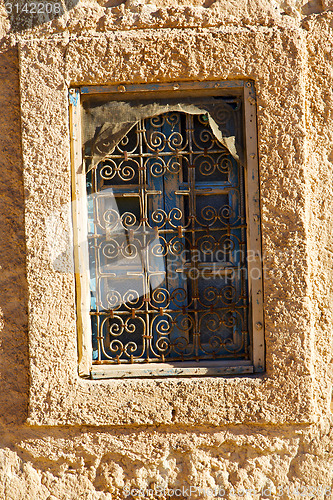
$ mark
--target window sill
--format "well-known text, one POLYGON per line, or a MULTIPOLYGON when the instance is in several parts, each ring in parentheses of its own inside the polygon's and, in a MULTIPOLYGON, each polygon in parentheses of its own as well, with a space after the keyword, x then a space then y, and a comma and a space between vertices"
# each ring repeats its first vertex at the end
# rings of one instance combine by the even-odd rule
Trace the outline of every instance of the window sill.
POLYGON ((91 379, 127 378, 144 377, 161 377, 184 376, 221 376, 241 374, 252 374, 254 371, 252 362, 247 360, 227 361, 218 360, 201 363, 186 362, 173 364, 174 363, 145 363, 133 365, 115 365, 111 366, 103 365, 93 365, 90 374, 91 379))

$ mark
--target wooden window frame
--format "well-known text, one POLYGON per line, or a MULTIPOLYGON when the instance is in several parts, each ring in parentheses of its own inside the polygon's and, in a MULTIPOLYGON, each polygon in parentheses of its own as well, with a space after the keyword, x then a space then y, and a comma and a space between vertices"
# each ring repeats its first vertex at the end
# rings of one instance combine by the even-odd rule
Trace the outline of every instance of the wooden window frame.
POLYGON ((260 373, 264 371, 264 337, 263 282, 261 252, 261 229, 256 114, 256 102, 254 82, 250 80, 239 80, 235 81, 217 81, 198 83, 175 83, 78 87, 69 89, 70 130, 71 135, 72 193, 73 209, 72 213, 74 233, 74 256, 76 280, 79 375, 95 379, 108 378, 183 376, 220 376, 242 374, 260 373), (240 95, 243 101, 244 117, 243 125, 245 148, 244 162, 247 229, 247 247, 252 256, 248 263, 249 318, 251 345, 251 361, 239 360, 231 361, 227 360, 209 361, 199 364, 190 362, 164 363, 152 363, 140 365, 92 365, 92 348, 90 314, 90 290, 87 270, 88 266, 86 177, 82 164, 81 113, 81 100, 83 96, 90 95, 107 97, 118 96, 151 96, 155 97, 205 95, 240 95))

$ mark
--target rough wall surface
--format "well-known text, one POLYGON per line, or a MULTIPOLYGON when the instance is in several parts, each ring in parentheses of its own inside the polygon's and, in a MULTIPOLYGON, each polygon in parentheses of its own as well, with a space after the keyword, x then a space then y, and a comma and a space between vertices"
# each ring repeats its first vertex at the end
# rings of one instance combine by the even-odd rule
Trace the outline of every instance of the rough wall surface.
POLYGON ((0 83, 1 213, 0 264, 1 268, 0 379, 0 499, 54 500, 141 498, 130 487, 155 490, 155 494, 143 493, 142 498, 215 498, 209 488, 218 488, 223 498, 257 498, 297 498, 297 490, 308 498, 333 498, 333 437, 330 408, 332 379, 332 217, 333 121, 332 104, 333 6, 329 0, 313 1, 212 2, 208 1, 145 3, 133 0, 101 2, 65 2, 64 13, 48 23, 8 15, 3 4, 0 8, 0 83), (49 355, 57 360, 59 344, 52 341, 52 332, 58 329, 67 335, 69 353, 76 350, 73 332, 74 312, 60 317, 56 293, 53 297, 45 283, 56 278, 68 304, 74 299, 73 280, 67 276, 53 277, 42 246, 41 230, 28 226, 69 200, 68 153, 59 137, 67 134, 65 116, 59 112, 61 103, 66 109, 66 85, 75 82, 103 82, 123 77, 124 81, 169 80, 176 79, 253 77, 259 89, 258 109, 262 200, 263 240, 269 286, 266 291, 267 368, 266 393, 252 386, 247 413, 245 401, 237 396, 241 381, 228 382, 230 419, 224 419, 222 403, 211 396, 208 416, 199 408, 207 402, 179 399, 178 415, 168 409, 168 383, 157 395, 148 390, 139 408, 119 403, 109 389, 111 421, 106 418, 105 392, 102 415, 89 408, 82 385, 68 393, 68 380, 74 381, 75 366, 63 375, 61 366, 44 379, 43 368, 38 365, 46 338, 50 343, 49 355), (54 178, 52 204, 47 172, 35 165, 46 166, 55 154, 61 165, 54 178), (230 65, 227 71, 215 54, 227 46, 230 65), (160 63, 164 50, 170 50, 169 66, 160 63), (172 27, 176 43, 162 42, 172 27), (53 138, 54 150, 45 150, 46 137, 53 138), (35 84, 42 73, 45 86, 38 89, 35 84), (40 96, 39 117, 28 109, 37 109, 40 96), (279 399, 287 386, 289 391, 283 401, 279 399), (27 144, 36 155, 28 158, 27 144), (156 487, 171 489, 160 495, 156 487), (27 239, 23 218, 26 209, 27 239), (84 420, 77 419, 84 406, 84 420), (149 78, 147 67, 156 69, 149 78), (60 128, 47 129, 50 122, 60 128), (55 66, 61 76, 55 78, 55 66))
POLYGON ((309 298, 309 271, 306 234, 308 225, 306 182, 305 89, 303 34, 299 29, 275 31, 265 26, 252 33, 243 28, 210 28, 197 29, 140 30, 90 36, 81 35, 70 39, 20 41, 21 128, 26 196, 27 274, 29 293, 29 341, 31 368, 29 423, 40 425, 71 424, 110 425, 168 423, 172 424, 209 425, 256 423, 310 422, 316 419, 312 394, 312 374, 311 304, 309 298), (269 263, 265 283, 266 345, 266 377, 118 380, 95 383, 77 377, 74 275, 55 271, 49 257, 49 247, 44 228, 45 220, 71 201, 71 184, 66 81, 87 83, 149 81, 153 78, 158 81, 207 80, 247 77, 255 79, 262 105, 258 113, 259 153, 261 157, 264 262, 269 263), (293 134, 284 141, 286 130, 293 134), (253 61, 258 46, 261 51, 253 61), (293 363, 293 371, 285 368, 293 363), (280 233, 286 233, 282 242, 280 233))

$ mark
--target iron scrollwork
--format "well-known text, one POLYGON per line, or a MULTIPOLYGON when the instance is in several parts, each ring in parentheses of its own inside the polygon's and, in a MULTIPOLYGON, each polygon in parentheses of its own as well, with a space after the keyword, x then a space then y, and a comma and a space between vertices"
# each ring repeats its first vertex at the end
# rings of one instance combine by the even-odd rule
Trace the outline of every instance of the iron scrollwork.
MULTIPOLYGON (((218 140, 210 128, 207 114, 193 115, 182 112, 171 112, 140 120, 121 140, 111 154, 87 173, 91 299, 94 363, 131 363, 219 359, 249 359, 249 339, 247 319, 248 305, 246 254, 246 227, 243 168, 218 140)), ((215 112, 214 120, 228 128, 228 116, 222 113, 224 108, 215 112)))

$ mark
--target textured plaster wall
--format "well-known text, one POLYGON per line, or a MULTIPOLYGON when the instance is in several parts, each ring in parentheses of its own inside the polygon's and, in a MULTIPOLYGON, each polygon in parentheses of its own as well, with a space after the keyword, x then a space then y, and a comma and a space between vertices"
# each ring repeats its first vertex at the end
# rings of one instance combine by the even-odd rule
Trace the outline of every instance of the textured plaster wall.
MULTIPOLYGON (((272 498, 293 499, 292 487, 304 486, 311 499, 311 487, 333 487, 333 435, 330 410, 332 375, 332 266, 333 72, 333 14, 329 0, 302 2, 178 2, 142 3, 132 0, 124 4, 113 0, 106 2, 66 2, 65 14, 49 23, 9 19, 3 3, 0 7, 0 161, 2 176, 0 187, 0 283, 0 499, 85 500, 124 499, 123 487, 207 487, 224 486, 227 498, 233 498, 231 487, 272 491, 272 498), (184 400, 184 388, 177 394, 175 411, 168 410, 168 384, 154 395, 147 387, 141 396, 141 407, 120 404, 110 388, 103 392, 103 413, 89 407, 87 391, 78 384, 75 393, 68 391, 68 380, 77 383, 70 353, 67 360, 68 371, 47 369, 58 361, 62 338, 54 340, 54 332, 64 332, 69 352, 75 352, 74 313, 64 314, 58 294, 50 292, 49 280, 64 294, 68 308, 74 295, 72 277, 52 275, 43 245, 41 217, 68 199, 68 154, 66 120, 66 85, 81 80, 88 83, 123 78, 128 81, 165 80, 172 79, 254 77, 259 90, 258 108, 263 237, 267 268, 266 287, 267 376, 250 382, 249 411, 245 393, 240 400, 241 379, 222 383, 230 394, 227 420, 223 398, 210 395, 208 401, 184 400), (174 48, 167 65, 161 62, 160 44, 171 37, 167 28, 173 27, 174 48), (48 166, 54 157, 61 160, 50 189, 48 166), (228 47, 229 68, 221 61, 222 47, 228 47), (46 343, 51 345, 43 365, 46 343), (154 66, 156 71, 149 78, 148 69, 154 66), (214 414, 203 413, 200 404, 214 414), (111 418, 105 414, 109 403, 111 418), (51 139, 55 149, 48 150, 51 139), (160 407, 156 394, 163 400, 160 407)), ((210 498, 201 491, 191 498, 210 498)), ((312 498, 325 498, 319 490, 312 498)), ((259 492, 251 498, 264 498, 259 492)))
POLYGON ((82 35, 68 39, 60 37, 55 40, 20 40, 21 117, 26 209, 27 276, 29 291, 29 339, 31 372, 29 410, 29 423, 41 425, 68 424, 90 424, 107 425, 168 423, 212 425, 258 422, 264 423, 309 422, 316 418, 312 386, 312 369, 311 306, 309 294, 309 273, 307 233, 309 223, 306 184, 305 87, 305 64, 304 37, 301 30, 261 28, 252 32, 242 28, 210 28, 204 29, 176 29, 131 31, 90 36, 82 35), (149 81, 231 78, 250 77, 255 78, 261 105, 258 115, 262 181, 263 243, 267 267, 265 283, 266 345, 266 376, 258 377, 171 379, 153 380, 117 380, 92 383, 77 377, 77 353, 74 276, 69 273, 58 273, 49 258, 49 247, 45 230, 45 217, 51 216, 71 200, 67 99, 66 82, 85 83, 149 81), (284 140, 286 129, 290 131, 290 138, 284 140), (293 371, 286 369, 292 363, 293 371))

